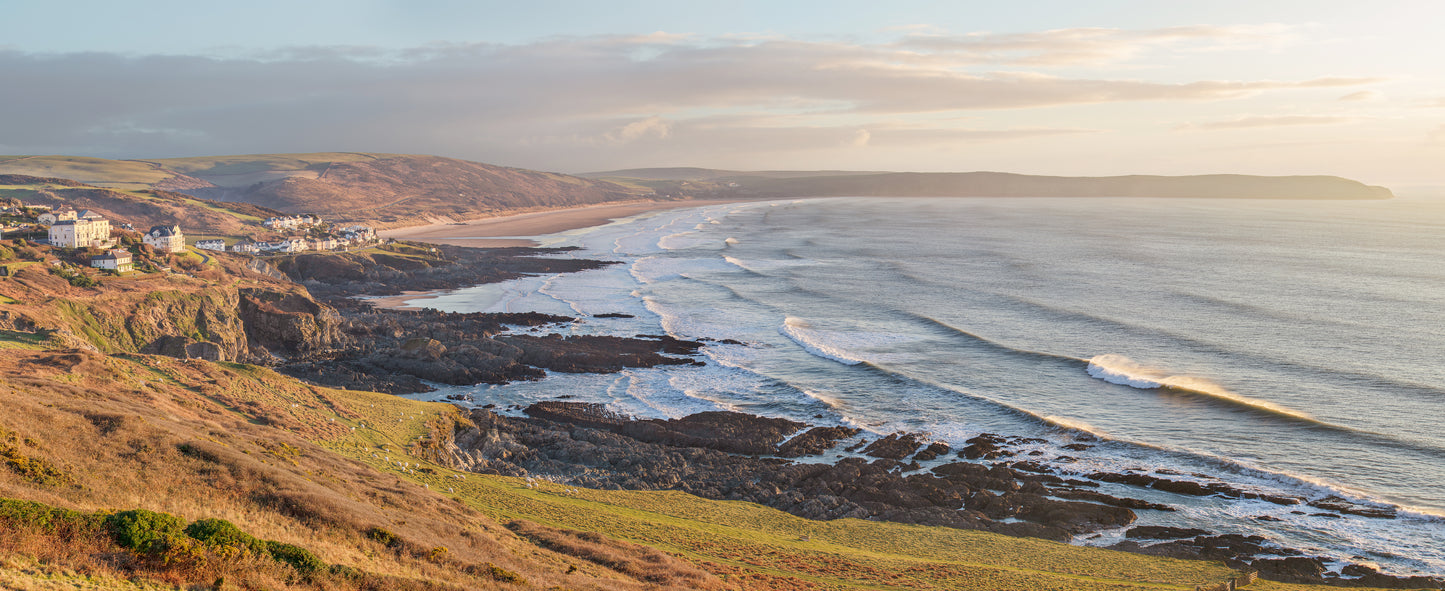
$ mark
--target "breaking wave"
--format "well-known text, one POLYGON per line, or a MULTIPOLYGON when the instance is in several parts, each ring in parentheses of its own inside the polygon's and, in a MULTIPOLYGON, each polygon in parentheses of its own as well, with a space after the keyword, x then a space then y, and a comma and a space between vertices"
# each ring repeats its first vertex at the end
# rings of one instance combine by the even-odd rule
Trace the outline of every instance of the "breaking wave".
POLYGON ((1250 398, 1232 392, 1206 379, 1194 377, 1176 375, 1140 364, 1125 356, 1114 354, 1103 354, 1089 359, 1087 371, 1092 377, 1108 382, 1140 389, 1166 389, 1199 396, 1245 408, 1327 426, 1334 426, 1322 422, 1306 413, 1267 401, 1250 398))

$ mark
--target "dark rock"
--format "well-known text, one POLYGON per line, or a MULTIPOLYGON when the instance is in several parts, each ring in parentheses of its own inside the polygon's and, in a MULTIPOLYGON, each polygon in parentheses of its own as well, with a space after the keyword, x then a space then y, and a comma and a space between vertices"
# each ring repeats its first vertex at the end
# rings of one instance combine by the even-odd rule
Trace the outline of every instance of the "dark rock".
POLYGON ((861 433, 861 429, 837 426, 832 427, 815 427, 789 440, 778 447, 777 455, 784 457, 796 457, 821 454, 836 445, 838 441, 856 436, 861 433))
POLYGON ((1001 445, 1006 443, 1006 438, 992 434, 982 434, 965 441, 968 445, 959 452, 959 456, 971 459, 994 459, 1013 455, 1012 452, 1002 449, 1001 445))
POLYGON ((1332 496, 1308 502, 1308 505, 1314 507, 1344 514, 1383 519, 1392 519, 1397 517, 1396 511, 1391 508, 1370 507, 1354 503, 1336 496, 1332 496))
POLYGON ((1161 526, 1135 526, 1126 532, 1125 537, 1132 539, 1144 539, 1163 540, 1187 538, 1210 535, 1209 531, 1192 528, 1184 528, 1161 526))
POLYGON ((1116 497, 1095 491, 1071 489, 1058 489, 1049 491, 1050 495, 1061 498, 1094 502, 1137 510, 1154 510, 1170 512, 1175 511, 1174 507, 1167 505, 1126 497, 1116 497))
POLYGON ((943 455, 948 454, 951 450, 949 446, 941 442, 934 442, 914 455, 914 459, 920 461, 931 461, 943 455))
POLYGON ((870 457, 891 459, 898 460, 907 457, 921 446, 920 435, 909 433, 893 433, 882 439, 877 440, 865 448, 862 453, 870 457))
POLYGON ((1326 570, 1322 560, 1318 558, 1306 557, 1279 558, 1257 559, 1250 563, 1251 567, 1259 571, 1260 577, 1271 580, 1288 583, 1303 583, 1320 582, 1326 570))
MULTIPOLYGON (((865 518, 983 530, 1066 541, 1074 534, 1132 523, 1135 514, 1124 507, 1049 498, 1044 484, 1062 484, 1062 478, 1016 471, 1002 465, 988 466, 959 462, 942 465, 929 472, 916 472, 917 465, 883 457, 869 463, 861 458, 846 458, 834 464, 796 464, 784 459, 727 453, 752 445, 774 447, 801 425, 734 413, 706 413, 669 421, 639 421, 606 412, 605 408, 549 400, 527 408, 528 419, 505 418, 483 410, 470 411, 474 427, 457 432, 451 444, 441 446, 437 460, 471 471, 511 475, 549 475, 578 486, 607 489, 674 489, 709 498, 751 501, 812 519, 865 518)), ((820 447, 857 432, 817 432, 820 447)), ((804 433, 783 445, 802 449, 804 433)))

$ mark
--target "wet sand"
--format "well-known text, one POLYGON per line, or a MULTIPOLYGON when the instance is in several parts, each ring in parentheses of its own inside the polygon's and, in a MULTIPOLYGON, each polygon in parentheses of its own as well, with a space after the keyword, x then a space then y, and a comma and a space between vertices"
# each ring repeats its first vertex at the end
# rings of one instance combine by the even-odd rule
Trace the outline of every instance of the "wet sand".
POLYGON ((448 245, 481 247, 538 246, 535 241, 519 237, 543 235, 605 224, 613 220, 651 211, 738 202, 744 199, 715 199, 709 200, 657 201, 607 204, 541 211, 472 220, 458 223, 425 225, 379 231, 379 237, 448 245))
POLYGON ((401 310, 421 310, 423 306, 407 305, 407 301, 432 299, 446 292, 444 291, 404 291, 401 295, 367 298, 363 300, 375 308, 401 310))

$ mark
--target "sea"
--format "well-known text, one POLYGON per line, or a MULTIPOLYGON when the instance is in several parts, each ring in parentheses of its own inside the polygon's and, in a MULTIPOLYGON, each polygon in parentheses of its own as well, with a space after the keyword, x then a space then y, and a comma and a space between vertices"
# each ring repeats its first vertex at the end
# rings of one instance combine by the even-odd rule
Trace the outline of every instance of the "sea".
MULTIPOLYGON (((1104 198, 820 198, 738 203, 651 212, 600 226, 534 238, 546 246, 579 247, 553 256, 616 261, 606 268, 459 289, 415 304, 457 312, 540 311, 579 318, 560 330, 569 334, 656 335, 707 341, 702 366, 635 369, 613 374, 552 374, 539 381, 496 386, 451 387, 416 397, 439 400, 458 393, 507 410, 556 397, 602 404, 637 417, 673 417, 719 409, 864 428, 863 438, 913 431, 958 448, 982 432, 1042 439, 1024 446, 1025 457, 1070 475, 1126 470, 1314 500, 1332 497, 1399 512, 1393 519, 1340 515, 1305 505, 1192 497, 1105 483, 1101 491, 1174 505, 1178 512, 1140 511, 1139 524, 1180 526, 1251 535, 1338 561, 1371 564, 1391 574, 1445 575, 1445 207, 1445 201, 1400 198, 1378 201, 1104 198), (1062 448, 1074 442, 1095 446, 1084 453, 1062 448)), ((1123 529, 1079 536, 1074 543, 1105 546, 1123 540, 1123 529)))

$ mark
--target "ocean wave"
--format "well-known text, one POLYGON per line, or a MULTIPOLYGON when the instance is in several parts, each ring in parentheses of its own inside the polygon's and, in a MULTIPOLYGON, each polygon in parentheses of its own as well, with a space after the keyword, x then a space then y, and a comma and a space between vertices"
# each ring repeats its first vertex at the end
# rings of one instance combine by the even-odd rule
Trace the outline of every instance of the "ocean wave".
POLYGON ((834 410, 839 410, 845 406, 840 400, 835 397, 831 396, 809 389, 800 389, 806 396, 819 402, 834 410))
POLYGON ((741 243, 737 238, 733 237, 729 237, 724 240, 724 244, 732 245, 736 245, 741 243))
POLYGON ((815 330, 804 320, 794 317, 787 317, 784 322, 779 328, 779 332, 793 341, 811 354, 847 365, 858 365, 866 360, 847 351, 831 345, 826 342, 825 333, 815 330))
POLYGON ((1111 438, 1108 433, 1085 422, 1073 419, 1051 415, 1038 417, 1045 423, 1066 430, 1085 434, 1101 440, 1110 440, 1111 438))
POLYGON ((1206 379, 1188 376, 1176 375, 1140 364, 1125 356, 1114 354, 1103 354, 1091 358, 1086 369, 1089 375, 1107 382, 1142 389, 1166 389, 1196 395, 1251 410, 1259 411, 1320 425, 1350 431, 1350 429, 1321 421, 1306 413, 1267 401, 1250 398, 1230 391, 1206 379))
POLYGON ((1061 354, 1038 351, 1013 346, 980 335, 949 324, 934 318, 916 313, 904 312, 908 316, 939 329, 956 336, 961 336, 992 347, 1003 352, 1025 356, 1056 360, 1081 365, 1087 364, 1088 360, 1061 354))

